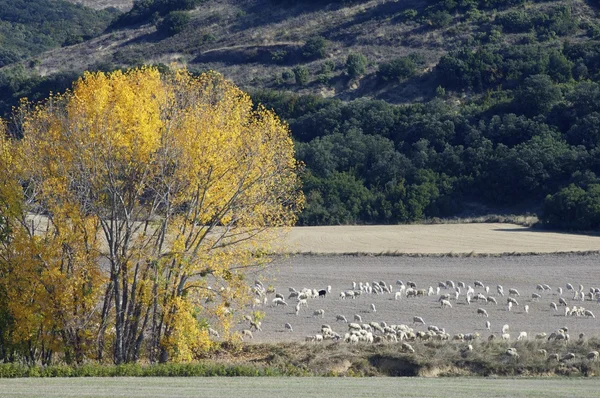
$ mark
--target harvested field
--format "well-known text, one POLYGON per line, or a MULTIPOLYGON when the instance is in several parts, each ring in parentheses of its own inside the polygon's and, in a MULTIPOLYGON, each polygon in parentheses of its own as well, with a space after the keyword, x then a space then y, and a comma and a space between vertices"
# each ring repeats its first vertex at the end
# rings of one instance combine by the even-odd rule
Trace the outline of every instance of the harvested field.
POLYGON ((550 391, 552 396, 595 396, 600 386, 600 378, 582 379, 531 379, 443 378, 439 379, 413 378, 285 378, 188 378, 84 378, 62 379, 24 379, 0 380, 0 389, 3 397, 141 397, 146 398, 175 397, 242 396, 248 398, 271 396, 294 396, 301 390, 304 396, 317 397, 345 396, 360 397, 369 397, 374 395, 375 390, 379 396, 395 396, 400 390, 403 397, 447 397, 450 390, 453 397, 471 397, 475 396, 498 397, 547 397, 550 391))
MULTIPOLYGON (((374 256, 296 256, 276 261, 262 279, 265 285, 271 284, 287 298, 288 287, 324 289, 331 284, 331 294, 324 298, 308 299, 308 308, 302 308, 298 316, 294 314, 295 299, 289 299, 289 305, 276 307, 270 305, 273 295, 269 294, 269 305, 257 308, 266 312, 261 331, 255 333, 252 342, 303 341, 305 336, 319 333, 321 324, 328 324, 341 335, 348 330, 346 323, 336 321, 336 314, 343 314, 351 323, 354 314, 361 314, 363 322, 384 321, 390 324, 406 324, 418 330, 426 330, 428 325, 436 325, 451 334, 479 332, 486 339, 492 332, 499 337, 502 325, 509 324, 512 338, 516 338, 521 331, 528 332, 530 340, 536 333, 545 332, 549 334, 566 325, 573 340, 582 332, 588 336, 599 334, 600 319, 574 316, 564 317, 564 306, 555 313, 550 307, 551 302, 558 303, 557 286, 564 287, 564 297, 570 305, 583 306, 600 316, 600 306, 596 301, 572 302, 573 292, 565 290, 566 283, 571 283, 577 289, 581 283, 587 293, 591 286, 600 287, 599 254, 570 254, 566 255, 537 255, 486 257, 408 257, 374 256), (453 308, 441 309, 437 295, 395 300, 393 294, 370 295, 364 294, 356 299, 339 299, 341 290, 352 290, 352 283, 380 281, 395 285, 397 279, 415 282, 418 288, 437 287, 439 281, 462 281, 473 287, 476 279, 491 287, 488 295, 496 297, 498 305, 475 302, 467 306, 464 288, 458 301, 451 300, 453 308), (503 285, 506 295, 509 288, 516 288, 521 295, 510 313, 506 308, 506 297, 499 297, 496 291, 496 284, 503 285), (426 322, 425 326, 411 324, 414 316, 422 316, 426 322), (536 284, 549 284, 552 291, 540 292, 536 290, 536 284), (477 308, 487 309, 489 319, 476 314, 477 308), (312 316, 315 309, 325 309, 324 318, 312 316), (293 325, 293 332, 286 331, 283 326, 287 321, 293 325), (541 293, 540 301, 532 301, 531 293, 541 293), (491 322, 491 332, 484 330, 487 319, 491 322), (370 304, 376 305, 376 313, 371 312, 370 304), (524 305, 529 305, 529 314, 524 313, 524 305)), ((484 289, 476 287, 475 292, 487 295, 484 289)), ((451 291, 442 289, 439 294, 451 291)))
POLYGON ((291 252, 300 253, 315 253, 332 254, 355 253, 422 254, 466 254, 541 253, 590 251, 600 250, 600 237, 587 235, 552 232, 534 229, 513 224, 495 223, 474 223, 468 224, 405 225, 383 226, 343 226, 297 227, 293 228, 284 242, 291 252))

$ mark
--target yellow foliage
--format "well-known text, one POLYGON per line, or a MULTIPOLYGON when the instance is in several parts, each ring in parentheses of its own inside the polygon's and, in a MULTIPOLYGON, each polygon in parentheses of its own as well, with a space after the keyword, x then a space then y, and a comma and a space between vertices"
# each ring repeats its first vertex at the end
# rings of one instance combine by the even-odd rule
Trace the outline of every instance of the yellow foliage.
POLYGON ((196 324, 199 318, 211 320, 227 335, 237 315, 250 300, 248 286, 243 277, 244 268, 265 264, 271 243, 278 235, 275 227, 292 226, 304 202, 296 173, 293 145, 288 126, 262 107, 254 108, 249 96, 215 72, 194 77, 184 69, 163 76, 154 68, 145 67, 124 72, 86 73, 71 90, 35 106, 25 103, 18 109, 24 138, 14 142, 0 141, 2 154, 10 144, 10 153, 0 166, 14 170, 3 181, 11 181, 11 201, 25 207, 18 213, 36 219, 34 227, 21 221, 23 236, 16 234, 10 264, 20 264, 19 283, 34 302, 23 307, 19 337, 32 336, 36 329, 61 330, 71 324, 95 327, 98 353, 105 352, 105 341, 113 342, 116 363, 139 359, 140 340, 150 336, 147 344, 152 361, 156 352, 168 352, 174 360, 187 361, 209 344, 207 332, 196 324), (99 318, 86 323, 80 317, 94 302, 99 318), (84 284, 93 285, 93 295, 78 294, 84 284), (75 302, 79 308, 70 321, 66 315, 75 302), (56 316, 44 303, 59 309, 64 319, 56 316), (98 259, 105 264, 99 273, 98 259))

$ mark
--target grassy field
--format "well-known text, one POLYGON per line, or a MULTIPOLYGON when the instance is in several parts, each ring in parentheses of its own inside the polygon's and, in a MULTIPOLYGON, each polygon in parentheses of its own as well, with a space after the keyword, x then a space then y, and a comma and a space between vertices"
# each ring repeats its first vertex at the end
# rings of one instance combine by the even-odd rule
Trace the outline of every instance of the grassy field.
POLYGON ((594 251, 600 250, 600 237, 587 235, 552 232, 534 229, 513 224, 495 223, 473 223, 467 224, 369 226, 340 226, 296 227, 286 236, 285 244, 289 251, 299 253, 340 254, 346 253, 431 254, 465 254, 538 253, 594 251))
POLYGON ((81 378, 77 379, 22 379, 0 380, 0 390, 3 397, 138 397, 151 398, 165 397, 240 396, 247 398, 270 396, 292 396, 301 391, 303 396, 318 397, 344 396, 361 397, 373 396, 374 390, 380 396, 400 395, 410 397, 447 397, 450 390, 453 397, 471 397, 475 396, 498 397, 543 397, 551 395, 555 397, 586 396, 595 396, 600 388, 600 379, 485 379, 481 378, 457 379, 388 378, 138 378, 81 378))

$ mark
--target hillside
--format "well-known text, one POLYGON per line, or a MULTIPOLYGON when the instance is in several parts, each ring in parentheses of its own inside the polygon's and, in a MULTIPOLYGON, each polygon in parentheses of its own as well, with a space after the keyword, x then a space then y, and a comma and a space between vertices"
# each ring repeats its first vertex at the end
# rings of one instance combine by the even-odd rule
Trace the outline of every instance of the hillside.
MULTIPOLYGON (((136 3, 131 10, 119 16, 104 33, 73 45, 52 49, 26 62, 0 68, 0 114, 6 114, 21 96, 43 99, 50 90, 63 90, 84 70, 109 70, 147 64, 187 66, 193 73, 211 69, 219 71, 288 121, 297 144, 297 157, 307 165, 303 178, 308 203, 300 221, 301 225, 383 223, 404 223, 435 217, 466 216, 493 213, 537 213, 544 224, 565 228, 590 229, 600 228, 600 90, 600 23, 597 0, 534 1, 516 0, 299 1, 287 0, 157 0, 136 3)), ((89 1, 89 5, 101 8, 105 2, 89 1)))
POLYGON ((66 0, 75 4, 80 4, 87 7, 98 10, 104 9, 112 7, 118 9, 122 11, 126 11, 130 10, 133 4, 133 0, 66 0))

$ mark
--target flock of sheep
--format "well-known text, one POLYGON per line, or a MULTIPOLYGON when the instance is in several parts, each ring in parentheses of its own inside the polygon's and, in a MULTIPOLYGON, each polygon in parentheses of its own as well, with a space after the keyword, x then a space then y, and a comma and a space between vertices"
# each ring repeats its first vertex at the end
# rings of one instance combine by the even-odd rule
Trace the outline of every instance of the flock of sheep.
MULTIPOLYGON (((506 292, 503 286, 495 285, 494 294, 490 294, 491 287, 480 281, 475 280, 472 286, 464 282, 448 280, 426 288, 419 288, 415 282, 398 280, 394 285, 381 281, 350 283, 348 289, 342 290, 337 297, 332 298, 331 285, 321 289, 304 288, 298 289, 291 287, 285 295, 272 288, 265 288, 260 281, 256 281, 252 289, 255 295, 254 306, 270 306, 272 311, 281 311, 276 308, 294 307, 294 312, 288 322, 282 325, 283 331, 293 332, 294 316, 299 316, 300 312, 311 307, 312 316, 321 320, 328 318, 335 322, 334 327, 327 323, 322 324, 315 333, 304 337, 305 342, 317 343, 327 340, 352 344, 367 343, 400 342, 402 351, 415 352, 409 342, 420 340, 458 341, 467 343, 466 349, 473 350, 472 344, 467 344, 482 337, 477 333, 459 333, 451 335, 442 327, 427 324, 422 316, 413 316, 410 325, 380 321, 363 322, 363 315, 356 313, 349 316, 340 313, 328 314, 321 306, 322 300, 356 300, 367 301, 360 312, 375 315, 377 311, 375 304, 367 302, 374 295, 389 295, 390 300, 399 301, 398 305, 408 305, 411 300, 428 299, 437 301, 442 311, 452 311, 457 303, 473 307, 474 313, 485 319, 485 329, 492 332, 490 320, 495 311, 513 311, 516 306, 521 306, 523 313, 528 314, 530 310, 529 304, 545 300, 549 301, 548 305, 553 312, 558 312, 560 307, 564 307, 563 315, 569 317, 576 316, 594 319, 595 315, 591 310, 584 308, 583 304, 594 303, 600 304, 600 288, 590 287, 587 292, 581 284, 577 289, 571 283, 553 290, 548 284, 538 284, 530 294, 522 296, 516 288, 508 288, 506 292)), ((568 327, 563 327, 549 334, 539 333, 533 337, 537 339, 569 341, 568 327)), ((253 338, 253 331, 262 331, 260 322, 247 316, 251 326, 241 332, 242 338, 253 338)), ((511 340, 509 324, 504 324, 498 336, 490 333, 488 340, 496 339, 511 340)), ((517 350, 512 347, 505 352, 508 357, 519 357, 517 350)), ((552 354, 549 359, 569 360, 572 352, 564 356, 554 358, 559 354, 552 354)), ((517 341, 529 339, 527 332, 522 331, 516 337, 517 341)), ((588 359, 597 360, 599 355, 597 351, 593 351, 588 354, 588 359)), ((547 356, 546 350, 540 350, 540 354, 547 356)), ((583 333, 578 337, 584 338, 583 333)))

